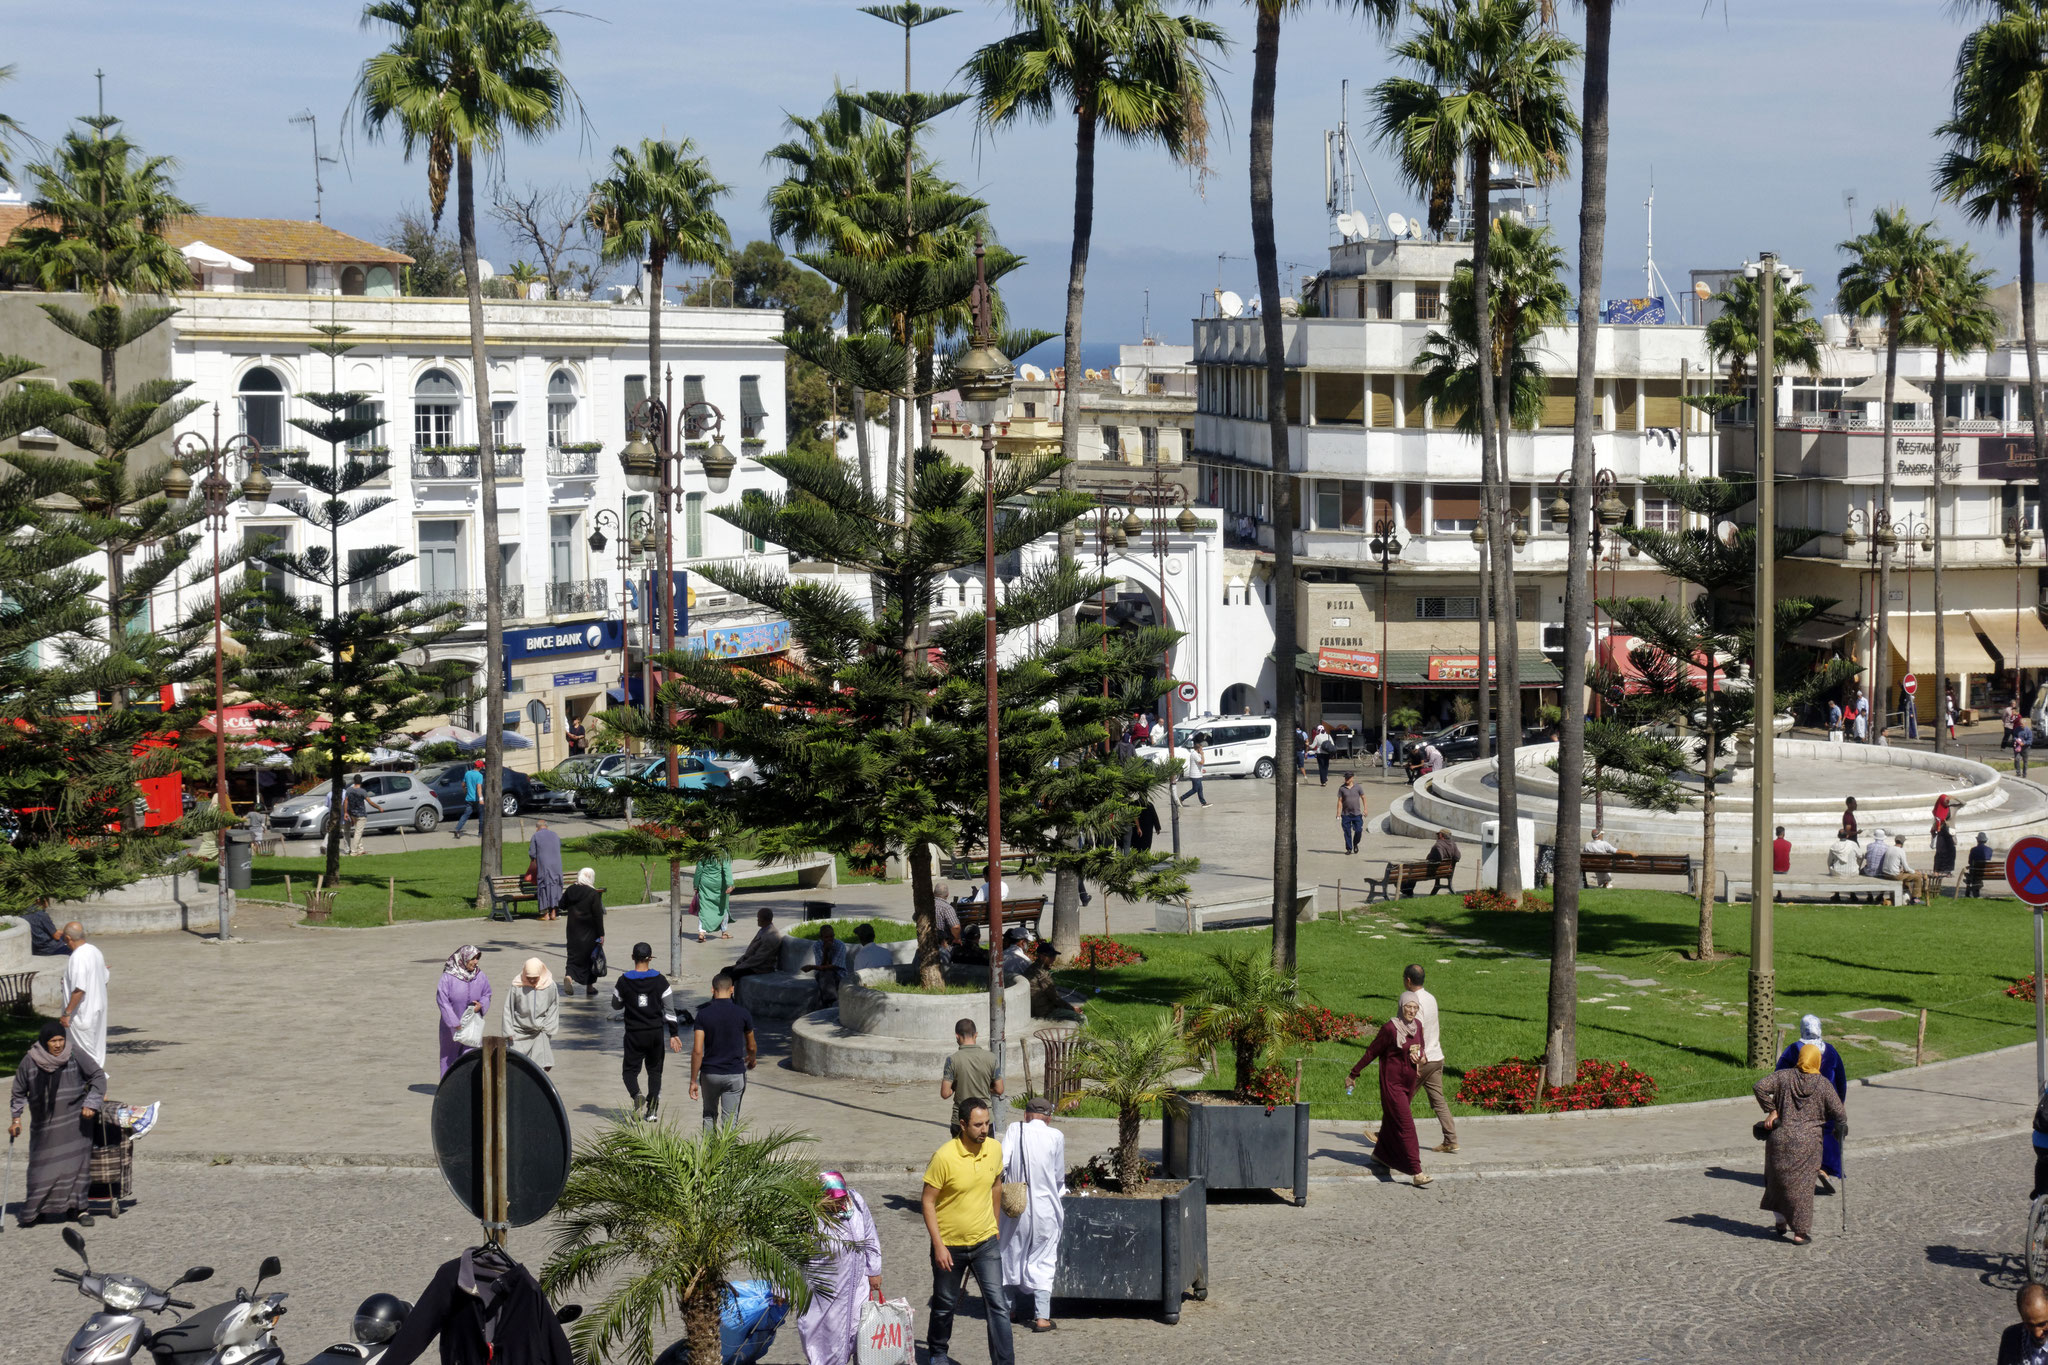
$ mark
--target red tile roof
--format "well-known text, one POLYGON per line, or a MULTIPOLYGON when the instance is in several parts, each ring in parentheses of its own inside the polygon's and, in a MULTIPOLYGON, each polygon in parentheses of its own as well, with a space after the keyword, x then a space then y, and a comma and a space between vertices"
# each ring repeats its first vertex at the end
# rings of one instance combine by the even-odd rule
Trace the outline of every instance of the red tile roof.
MULTIPOLYGON (((401 265, 413 263, 410 256, 354 237, 320 223, 296 220, 196 216, 171 222, 164 231, 165 240, 180 248, 198 240, 250 262, 338 263, 401 265)), ((4 241, 31 218, 33 212, 25 206, 0 205, 0 241, 4 241)))

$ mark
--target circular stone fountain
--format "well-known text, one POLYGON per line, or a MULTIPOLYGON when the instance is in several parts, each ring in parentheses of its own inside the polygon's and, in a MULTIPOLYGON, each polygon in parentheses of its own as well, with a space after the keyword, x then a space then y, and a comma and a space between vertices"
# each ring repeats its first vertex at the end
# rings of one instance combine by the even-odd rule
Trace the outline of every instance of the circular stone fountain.
MULTIPOLYGON (((954 1026, 961 1017, 974 1019, 985 1036, 989 1004, 987 968, 961 966, 947 970, 947 984, 979 986, 980 994, 926 994, 878 989, 880 983, 916 984, 916 967, 901 965, 860 970, 840 989, 838 1005, 806 1014, 792 1024, 792 1067, 805 1074, 937 1083, 945 1060, 956 1048, 954 1026)), ((1003 992, 1008 1034, 1003 1070, 1010 1077, 1024 1076, 1024 1039, 1044 1025, 1031 1017, 1029 981, 1017 976, 1003 992)), ((1022 1094, 1021 1081, 1010 1086, 1012 1094, 1022 1094)))
MULTIPOLYGON (((1908 835, 1910 848, 1923 849, 1935 797, 1945 792, 1962 807, 1953 824, 1964 849, 1984 830, 2000 850, 2021 834, 2048 829, 2048 789, 1968 759, 1923 750, 1778 737, 1774 744, 1774 823, 1785 825, 1794 847, 1820 847, 1833 839, 1846 796, 1857 797, 1859 826, 1865 839, 1876 828, 1908 835)), ((1498 819, 1498 758, 1461 764, 1421 778, 1390 809, 1385 823, 1391 833, 1427 839, 1442 827, 1476 840, 1482 822, 1498 819)), ((1604 825, 1609 842, 1638 853, 1698 853, 1704 824, 1700 779, 1682 783, 1687 798, 1676 812, 1639 808, 1612 794, 1606 798, 1604 825)), ((1512 773, 1523 817, 1533 819, 1538 842, 1555 840, 1558 776, 1551 767, 1560 746, 1549 742, 1517 749, 1512 773)), ((1751 771, 1745 765, 1731 774, 1725 769, 1715 787, 1715 848, 1740 853, 1749 848, 1752 808, 1751 771)), ((1584 831, 1591 837, 1594 804, 1590 792, 1584 802, 1584 831)))

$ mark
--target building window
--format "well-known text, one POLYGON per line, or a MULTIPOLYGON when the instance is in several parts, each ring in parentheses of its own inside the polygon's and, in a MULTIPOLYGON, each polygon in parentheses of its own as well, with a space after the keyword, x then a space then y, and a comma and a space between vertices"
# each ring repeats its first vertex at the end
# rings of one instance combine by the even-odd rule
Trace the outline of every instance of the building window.
POLYGON ((1442 316, 1441 287, 1438 283, 1419 283, 1414 286, 1415 319, 1425 321, 1436 321, 1442 316))
POLYGON ((1431 501, 1431 531, 1437 534, 1469 532, 1477 526, 1480 509, 1479 489, 1472 486, 1451 486, 1437 486, 1431 501))
POLYGON ((577 403, 577 394, 573 375, 568 370, 557 370, 550 378, 548 386, 548 443, 550 448, 557 450, 574 441, 574 420, 577 403))
POLYGON ((347 585, 348 601, 351 608, 375 608, 388 592, 387 551, 380 549, 350 549, 347 553, 347 585))
POLYGON ((432 369, 423 374, 416 384, 414 396, 414 445, 422 447, 447 447, 455 444, 461 391, 453 376, 441 369, 432 369))
POLYGON ((513 615, 521 614, 523 605, 523 581, 521 567, 520 545, 516 542, 501 541, 498 548, 499 552, 498 589, 506 601, 506 613, 513 615))
POLYGON ((1672 533, 1677 533, 1681 528, 1681 515, 1679 505, 1671 499, 1660 497, 1644 497, 1641 525, 1645 528, 1672 533))
POLYGON ((250 287, 253 292, 283 292, 286 288, 286 270, 284 262, 254 262, 254 272, 250 287))
POLYGON ((1476 595, 1465 596, 1418 596, 1415 600, 1415 620, 1477 620, 1479 599, 1476 595))
POLYGON ((708 423, 708 414, 705 409, 704 377, 700 375, 685 375, 683 383, 684 422, 684 434, 686 439, 698 439, 704 436, 708 423))
POLYGON ((1022 404, 1023 412, 1023 417, 1027 420, 1035 419, 1037 415, 1036 411, 1037 407, 1037 403, 1027 401, 1022 404))
POLYGON ((624 377, 623 389, 625 416, 624 426, 630 434, 634 426, 636 408, 644 401, 647 395, 645 374, 629 374, 624 377))
POLYGON ((1102 428, 1102 435, 1105 449, 1104 460, 1117 461, 1122 460, 1119 431, 1116 426, 1105 424, 1102 428))
POLYGON ((360 296, 365 294, 366 274, 360 266, 350 265, 342 269, 339 279, 340 292, 346 296, 360 296))
POLYGON ((741 403, 741 436, 743 440, 759 440, 764 438, 767 413, 761 398, 759 376, 743 375, 740 382, 741 403))
POLYGON ((384 435, 382 430, 383 408, 381 401, 370 400, 354 404, 347 411, 346 418, 352 422, 375 422, 379 425, 350 436, 347 441, 347 449, 360 452, 383 444, 384 435))
POLYGON ((238 396, 242 430, 266 451, 275 451, 284 447, 284 386, 274 370, 259 366, 249 370, 241 380, 238 396))
POLYGON ((565 584, 574 581, 576 577, 574 561, 574 538, 577 522, 576 514, 553 514, 550 518, 550 583, 565 584))
POLYGON ((1382 281, 1376 283, 1374 316, 1380 320, 1392 320, 1394 316, 1394 294, 1392 281, 1382 281))
POLYGON ((462 523, 458 521, 420 521, 417 532, 417 558, 420 588, 423 593, 432 594, 461 591, 465 578, 462 550, 462 523))
POLYGON ((1141 428, 1141 437, 1143 453, 1143 462, 1147 464, 1157 464, 1159 459, 1158 428, 1146 426, 1141 428))
POLYGON ((1181 443, 1180 458, 1183 462, 1193 459, 1195 451, 1195 430, 1190 427, 1181 429, 1181 443))
POLYGON ((517 443, 517 427, 515 417, 516 404, 509 401, 494 401, 492 405, 492 438, 494 449, 502 449, 509 443, 517 443))
POLYGON ((687 558, 694 559, 703 557, 703 519, 705 495, 701 493, 688 493, 686 497, 685 522, 685 553, 687 558))

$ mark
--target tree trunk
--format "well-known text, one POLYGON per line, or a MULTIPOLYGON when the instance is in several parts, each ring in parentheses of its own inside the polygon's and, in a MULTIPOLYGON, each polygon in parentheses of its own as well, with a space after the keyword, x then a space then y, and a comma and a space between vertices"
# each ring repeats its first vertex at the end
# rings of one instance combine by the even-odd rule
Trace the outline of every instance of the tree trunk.
POLYGON ((503 715, 506 692, 502 595, 494 441, 492 437, 488 362, 485 351, 485 321, 478 267, 472 154, 467 145, 457 147, 458 230, 466 284, 471 360, 473 403, 477 439, 485 589, 486 714, 483 718, 485 772, 480 829, 479 899, 488 900, 488 880, 502 872, 503 715))
MULTIPOLYGON (((1875 628, 1870 663, 1877 720, 1873 741, 1887 744, 1887 723, 1889 712, 1889 590, 1892 552, 1879 548, 1877 566, 1875 628)), ((1894 521, 1893 407, 1897 356, 1902 311, 1896 304, 1888 311, 1881 451, 1881 501, 1876 519, 1889 527, 1894 521)), ((1772 698, 1759 698, 1766 705, 1756 733, 1760 742, 1768 742, 1776 707, 1772 698)), ((1870 528, 1875 544, 1880 527, 1874 523, 1870 528)), ((1775 474, 1759 468, 1759 478, 1775 474)), ((1763 414, 1760 395, 1759 417, 1763 414)))
MULTIPOLYGON (((1260 0, 1257 14, 1250 147, 1251 213, 1257 274, 1262 298, 1274 306, 1261 308, 1271 470, 1274 478, 1273 502, 1275 602, 1275 733, 1291 745, 1297 726, 1296 668, 1297 636, 1297 589, 1294 566, 1295 494, 1292 480, 1285 392, 1284 343, 1273 211, 1273 143, 1278 49, 1281 30, 1280 0, 1260 0)), ((1295 916, 1297 783, 1284 777, 1284 771, 1275 782, 1272 959, 1276 969, 1293 975, 1296 958, 1295 916)))
MULTIPOLYGON (((1519 624, 1516 606, 1513 526, 1505 514, 1512 510, 1512 480, 1508 465, 1508 444, 1511 427, 1510 370, 1505 364, 1496 376, 1497 404, 1495 478, 1500 544, 1494 557, 1495 653, 1498 657, 1497 744, 1499 842, 1499 892, 1518 901, 1524 889, 1520 875, 1519 834, 1519 804, 1514 765, 1521 729, 1519 682, 1519 624)), ((1503 348, 1512 348, 1512 331, 1503 348)))
POLYGON ((1120 1190, 1127 1193, 1137 1190, 1143 1182, 1140 1140, 1142 1111, 1134 1107, 1120 1109, 1118 1117, 1118 1135, 1115 1153, 1115 1162, 1120 1190))
POLYGON ((686 1340, 689 1344, 689 1358, 694 1361, 721 1361, 721 1303, 723 1284, 718 1276, 707 1277, 709 1283, 695 1290, 683 1301, 682 1308, 686 1340))
MULTIPOLYGON (((875 491, 867 416, 866 393, 865 387, 856 383, 852 388, 850 405, 855 438, 855 445, 863 492, 872 498, 875 491)), ((848 290, 846 301, 847 332, 850 336, 862 331, 863 305, 858 295, 848 290)))
POLYGON ((917 841, 905 853, 909 861, 913 898, 913 916, 917 945, 916 962, 923 990, 938 990, 944 983, 943 973, 939 960, 934 911, 934 884, 931 865, 931 844, 917 841))
POLYGON ((1948 676, 1946 666, 1945 597, 1942 509, 1946 383, 1946 350, 1937 346, 1933 398, 1933 442, 1931 514, 1929 520, 1932 548, 1935 698, 1934 750, 1938 754, 1947 752, 1948 676))
MULTIPOLYGON (((2021 198, 2019 222, 2020 254, 2019 285, 2022 327, 2031 407, 2032 443, 2042 506, 2048 509, 2048 459, 2044 459, 2044 452, 2048 452, 2048 411, 2044 411, 2042 381, 2040 372, 2035 297, 2034 235, 2038 209, 2032 195, 2021 198)), ((2027 709, 2027 701, 2020 693, 2018 661, 2014 659, 2015 704, 2024 713, 2027 709)), ((2041 537, 2044 557, 2048 557, 2048 533, 2041 537)), ((2024 524, 2024 500, 2020 497, 2017 510, 2024 524)))
POLYGON ((661 378, 662 300, 664 291, 665 252, 657 241, 651 244, 648 263, 650 276, 648 304, 648 361, 647 392, 650 396, 663 397, 661 378))
MULTIPOLYGON (((1494 605, 1492 600, 1490 541, 1476 544, 1477 564, 1477 668, 1474 701, 1478 761, 1484 762, 1491 754, 1491 699, 1488 680, 1489 630, 1494 605)), ((1480 492, 1480 526, 1483 532, 1492 516, 1492 500, 1490 482, 1485 473, 1487 462, 1482 456, 1480 492)))
POLYGON ((1585 751, 1585 693, 1591 597, 1588 581, 1593 471, 1593 414, 1606 211, 1609 110, 1608 70, 1613 0, 1587 0, 1582 123, 1582 163, 1578 283, 1580 316, 1575 374, 1575 406, 1564 620, 1565 643, 1561 698, 1559 797, 1555 830, 1553 936, 1545 1029, 1547 1081, 1552 1087, 1569 1084, 1576 1075, 1576 952, 1578 933, 1585 751))
POLYGON ((1493 324, 1490 293, 1490 149, 1482 141, 1471 146, 1469 195, 1473 210, 1472 288, 1479 409, 1480 473, 1480 528, 1484 538, 1479 545, 1479 653, 1475 686, 1478 756, 1482 762, 1492 754, 1489 687, 1491 683, 1487 643, 1487 625, 1490 607, 1497 610, 1489 579, 1489 553, 1492 539, 1498 532, 1493 466, 1498 418, 1494 382, 1493 324))

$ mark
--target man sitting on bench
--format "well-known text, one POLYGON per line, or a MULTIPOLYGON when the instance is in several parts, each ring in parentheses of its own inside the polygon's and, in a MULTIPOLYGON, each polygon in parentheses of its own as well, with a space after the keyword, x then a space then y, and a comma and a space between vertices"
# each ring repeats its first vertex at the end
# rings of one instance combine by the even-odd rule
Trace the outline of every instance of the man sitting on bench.
POLYGON ((1928 875, 1911 869, 1905 853, 1906 835, 1897 835, 1892 847, 1885 852, 1879 874, 1882 879, 1903 883, 1910 899, 1925 902, 1928 897, 1928 875))
MULTIPOLYGON (((1619 851, 1616 845, 1606 839, 1602 829, 1594 829, 1591 838, 1582 845, 1582 853, 1605 855, 1613 855, 1619 851)), ((1610 872, 1603 871, 1596 874, 1597 885, 1601 887, 1611 887, 1612 877, 1610 872)))
MULTIPOLYGON (((1430 875, 1434 877, 1440 876, 1448 881, 1454 877, 1455 867, 1461 856, 1461 849, 1451 832, 1445 828, 1439 828, 1436 838, 1424 861, 1430 875)), ((1403 897, 1412 896, 1416 880, 1411 878, 1403 881, 1401 892, 1403 897)))
POLYGON ((1990 844, 1988 833, 1980 831, 1968 855, 1968 869, 1965 882, 1965 889, 1970 898, 1980 897, 1985 878, 1984 870, 1995 861, 1996 856, 1990 844))
POLYGON ((770 973, 779 970, 782 934, 773 927, 773 910, 763 906, 757 913, 758 930, 741 957, 725 971, 736 981, 750 975, 770 973))

